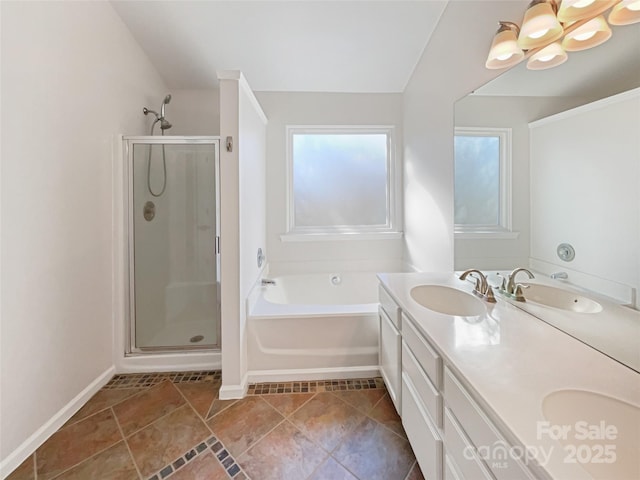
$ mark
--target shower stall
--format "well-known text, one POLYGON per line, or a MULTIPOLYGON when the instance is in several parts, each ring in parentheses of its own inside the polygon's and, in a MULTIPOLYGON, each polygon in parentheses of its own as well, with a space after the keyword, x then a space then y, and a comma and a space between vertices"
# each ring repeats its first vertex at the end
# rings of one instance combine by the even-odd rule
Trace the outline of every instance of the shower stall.
MULTIPOLYGON (((219 137, 157 136, 124 136, 126 217, 128 245, 127 253, 128 277, 128 308, 126 354, 131 355, 149 353, 220 349, 219 202, 219 137)), ((172 126, 161 115, 155 113, 163 131, 172 126)))

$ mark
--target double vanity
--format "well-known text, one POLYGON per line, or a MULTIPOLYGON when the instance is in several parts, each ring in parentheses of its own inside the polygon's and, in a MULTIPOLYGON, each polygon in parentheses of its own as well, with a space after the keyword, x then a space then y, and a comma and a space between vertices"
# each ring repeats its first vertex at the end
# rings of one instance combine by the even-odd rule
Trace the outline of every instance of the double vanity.
POLYGON ((610 329, 619 312, 626 324, 629 347, 623 352, 633 365, 640 355, 640 326, 636 312, 570 289, 558 288, 557 282, 531 280, 493 285, 479 272, 465 275, 466 281, 451 273, 407 273, 379 274, 380 362, 382 375, 425 477, 429 479, 521 479, 546 478, 569 479, 595 478, 624 480, 640 478, 640 374, 631 367, 613 359, 561 330, 555 322, 593 322, 593 316, 603 323, 602 332, 610 329), (522 292, 528 300, 516 299, 522 292))

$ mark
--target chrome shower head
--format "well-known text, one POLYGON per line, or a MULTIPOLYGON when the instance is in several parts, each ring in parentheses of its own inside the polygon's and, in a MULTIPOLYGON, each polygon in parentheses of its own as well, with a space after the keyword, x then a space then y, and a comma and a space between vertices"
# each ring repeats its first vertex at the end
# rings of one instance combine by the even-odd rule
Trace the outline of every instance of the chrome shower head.
POLYGON ((162 131, 166 130, 172 127, 172 124, 165 119, 166 118, 161 118, 160 121, 160 127, 162 131))
POLYGON ((164 99, 162 104, 161 109, 160 117, 163 118, 164 118, 165 114, 165 107, 171 100, 171 94, 167 94, 164 99))

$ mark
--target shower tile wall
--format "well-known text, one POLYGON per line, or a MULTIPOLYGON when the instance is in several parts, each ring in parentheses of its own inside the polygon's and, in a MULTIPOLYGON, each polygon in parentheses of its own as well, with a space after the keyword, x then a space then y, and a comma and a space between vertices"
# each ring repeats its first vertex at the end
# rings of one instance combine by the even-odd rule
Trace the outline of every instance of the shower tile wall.
POLYGON ((237 401, 223 401, 218 398, 221 372, 191 372, 167 374, 122 375, 115 377, 11 475, 7 480, 39 479, 170 479, 301 480, 423 480, 399 419, 380 379, 365 379, 252 385, 248 397, 237 401))

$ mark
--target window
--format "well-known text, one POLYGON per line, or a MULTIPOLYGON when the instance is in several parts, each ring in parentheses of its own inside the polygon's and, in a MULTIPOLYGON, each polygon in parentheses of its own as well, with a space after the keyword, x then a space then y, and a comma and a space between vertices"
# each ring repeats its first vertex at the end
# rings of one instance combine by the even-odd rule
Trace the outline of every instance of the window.
POLYGON ((396 232, 394 189, 393 127, 288 127, 289 207, 289 222, 288 235, 303 235, 386 234, 396 232))
POLYGON ((511 232, 511 130, 507 128, 456 128, 454 148, 455 168, 455 202, 454 219, 456 236, 461 237, 515 236, 511 232))

